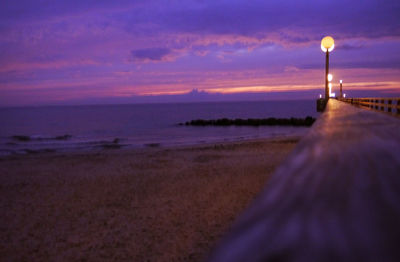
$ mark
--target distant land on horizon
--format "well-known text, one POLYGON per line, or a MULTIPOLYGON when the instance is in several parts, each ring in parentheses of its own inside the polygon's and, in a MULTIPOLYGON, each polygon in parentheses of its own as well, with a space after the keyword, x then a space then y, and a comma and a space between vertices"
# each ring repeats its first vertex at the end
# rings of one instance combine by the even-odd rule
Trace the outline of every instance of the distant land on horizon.
MULTIPOLYGON (((18 103, 6 101, 0 102, 0 107, 42 106, 63 105, 100 105, 123 104, 146 104, 169 103, 185 103, 208 102, 229 102, 252 101, 275 101, 279 100, 283 101, 288 100, 316 100, 323 91, 322 87, 321 90, 315 89, 303 91, 260 92, 223 93, 212 93, 205 91, 194 89, 189 92, 180 94, 156 95, 135 95, 123 97, 102 97, 74 99, 46 102, 41 101, 37 103, 18 103)), ((400 93, 393 89, 369 90, 364 90, 349 90, 347 93, 348 97, 400 97, 400 93)))

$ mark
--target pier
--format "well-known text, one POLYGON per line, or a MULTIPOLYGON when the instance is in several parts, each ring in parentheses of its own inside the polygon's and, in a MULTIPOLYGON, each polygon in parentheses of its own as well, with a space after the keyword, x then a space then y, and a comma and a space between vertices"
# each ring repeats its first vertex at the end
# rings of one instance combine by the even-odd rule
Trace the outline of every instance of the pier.
POLYGON ((307 135, 303 138, 288 158, 275 172, 263 191, 242 215, 212 254, 209 261, 299 261, 400 261, 400 250, 398 246, 400 242, 400 118, 358 106, 367 106, 376 109, 389 108, 392 114, 394 108, 399 112, 398 99, 382 103, 382 99, 358 100, 344 100, 329 99, 324 111, 314 124, 307 135))

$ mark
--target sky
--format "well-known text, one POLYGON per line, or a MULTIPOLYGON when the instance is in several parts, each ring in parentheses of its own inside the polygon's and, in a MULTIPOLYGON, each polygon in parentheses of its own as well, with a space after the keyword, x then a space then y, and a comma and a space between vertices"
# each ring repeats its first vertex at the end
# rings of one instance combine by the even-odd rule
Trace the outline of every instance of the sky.
POLYGON ((293 99, 314 99, 324 92, 324 69, 325 57, 320 47, 320 40, 328 34, 335 39, 335 48, 330 56, 330 69, 334 77, 334 91, 338 92, 338 81, 343 78, 345 92, 350 96, 400 96, 400 1, 396 0, 229 0, 57 0, 2 0, 0 4, 0 106, 149 102, 183 102, 221 100, 293 99))

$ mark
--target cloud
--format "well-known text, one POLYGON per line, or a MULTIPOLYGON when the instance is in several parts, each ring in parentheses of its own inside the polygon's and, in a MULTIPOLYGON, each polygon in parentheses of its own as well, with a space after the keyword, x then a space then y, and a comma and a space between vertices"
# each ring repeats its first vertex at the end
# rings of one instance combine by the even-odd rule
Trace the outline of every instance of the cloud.
POLYGON ((345 44, 337 45, 336 48, 338 50, 359 50, 366 47, 365 44, 366 43, 343 43, 345 44))
POLYGON ((284 71, 285 72, 296 72, 300 71, 300 69, 294 66, 285 66, 284 71))
MULTIPOLYGON (((232 36, 248 38, 257 40, 262 42, 271 41, 275 43, 309 44, 319 40, 323 34, 329 33, 341 38, 352 38, 363 37, 367 38, 400 37, 400 22, 398 18, 400 11, 400 2, 393 0, 364 0, 362 4, 357 1, 350 2, 346 0, 326 1, 320 1, 310 4, 305 1, 285 1, 271 0, 267 1, 257 0, 250 1, 236 0, 224 1, 207 0, 203 1, 187 0, 183 3, 178 1, 154 0, 150 1, 140 0, 133 1, 123 0, 110 1, 102 0, 82 0, 58 1, 42 0, 39 9, 36 1, 30 0, 13 1, 9 0, 4 0, 0 14, 2 20, 18 22, 36 20, 45 22, 55 17, 70 17, 89 16, 94 21, 98 20, 103 21, 111 17, 121 25, 128 32, 137 35, 151 37, 154 42, 156 34, 163 38, 170 35, 168 41, 172 41, 178 35, 186 34, 200 36, 207 38, 217 36, 232 36)), ((93 26, 92 22, 88 21, 87 25, 93 26)))
MULTIPOLYGON (((314 70, 315 78, 320 76, 319 70, 323 69, 323 56, 319 47, 321 38, 326 34, 334 35, 337 45, 331 59, 331 69, 349 72, 351 68, 373 69, 385 69, 385 80, 398 80, 400 45, 400 2, 396 0, 354 0, 317 1, 305 0, 187 0, 183 1, 173 0, 55 0, 3 0, 0 10, 0 90, 6 82, 11 90, 21 84, 28 89, 34 86, 48 86, 48 90, 64 85, 72 79, 78 83, 87 81, 88 85, 79 89, 82 94, 92 86, 91 96, 99 92, 97 79, 107 83, 105 90, 122 84, 140 93, 152 93, 161 91, 180 92, 189 88, 210 89, 214 87, 224 89, 240 86, 259 86, 287 81, 288 77, 298 77, 314 70), (114 72, 130 72, 118 75, 114 72)), ((314 76, 309 76, 303 83, 315 83, 314 76)), ((363 75, 356 77, 372 79, 380 76, 374 77, 363 75)))
MULTIPOLYGON (((366 69, 400 69, 400 61, 396 60, 382 60, 378 61, 376 60, 372 61, 364 60, 362 61, 348 61, 338 62, 333 65, 330 66, 334 68, 335 69, 353 69, 357 68, 366 69)), ((302 69, 317 69, 321 68, 321 64, 306 64, 300 67, 302 69)))
POLYGON ((310 4, 305 1, 277 1, 273 0, 267 1, 253 0, 255 1, 204 1, 202 5, 188 5, 182 8, 172 6, 161 16, 157 16, 156 20, 163 28, 180 32, 188 32, 198 34, 237 35, 263 38, 273 32, 292 32, 297 34, 282 34, 279 40, 300 43, 309 42, 320 38, 323 34, 330 33, 343 37, 357 37, 378 38, 388 36, 400 37, 398 13, 400 13, 400 4, 395 0, 387 1, 369 0, 363 1, 362 5, 356 2, 351 2, 343 0, 332 1, 320 1, 310 4))
POLYGON ((172 50, 167 48, 143 48, 145 49, 141 49, 133 50, 131 52, 131 61, 136 62, 155 62, 164 61, 168 60, 168 59, 172 53, 172 50))
POLYGON ((16 20, 20 21, 43 20, 54 17, 61 16, 67 16, 87 13, 92 11, 97 12, 103 10, 108 10, 112 9, 117 10, 123 6, 134 6, 147 0, 115 0, 111 1, 107 0, 61 0, 57 1, 49 0, 20 0, 16 1, 12 0, 2 0, 2 7, 0 10, 0 17, 4 21, 11 21, 16 20))

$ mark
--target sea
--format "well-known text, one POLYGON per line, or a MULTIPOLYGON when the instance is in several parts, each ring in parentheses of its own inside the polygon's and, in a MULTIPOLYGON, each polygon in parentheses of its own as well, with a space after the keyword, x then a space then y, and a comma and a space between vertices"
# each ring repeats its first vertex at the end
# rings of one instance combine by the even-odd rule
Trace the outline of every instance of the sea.
POLYGON ((106 150, 118 148, 167 147, 198 144, 284 136, 303 136, 307 131, 308 127, 276 126, 262 126, 258 127, 240 126, 229 126, 225 127, 215 126, 192 126, 178 125, 194 119, 242 118, 263 118, 274 117, 278 118, 295 117, 303 118, 307 116, 317 117, 314 100, 299 100, 293 101, 218 102, 153 104, 99 105, 55 106, 47 106, 0 108, 0 155, 30 154, 41 152, 56 152, 106 150))

